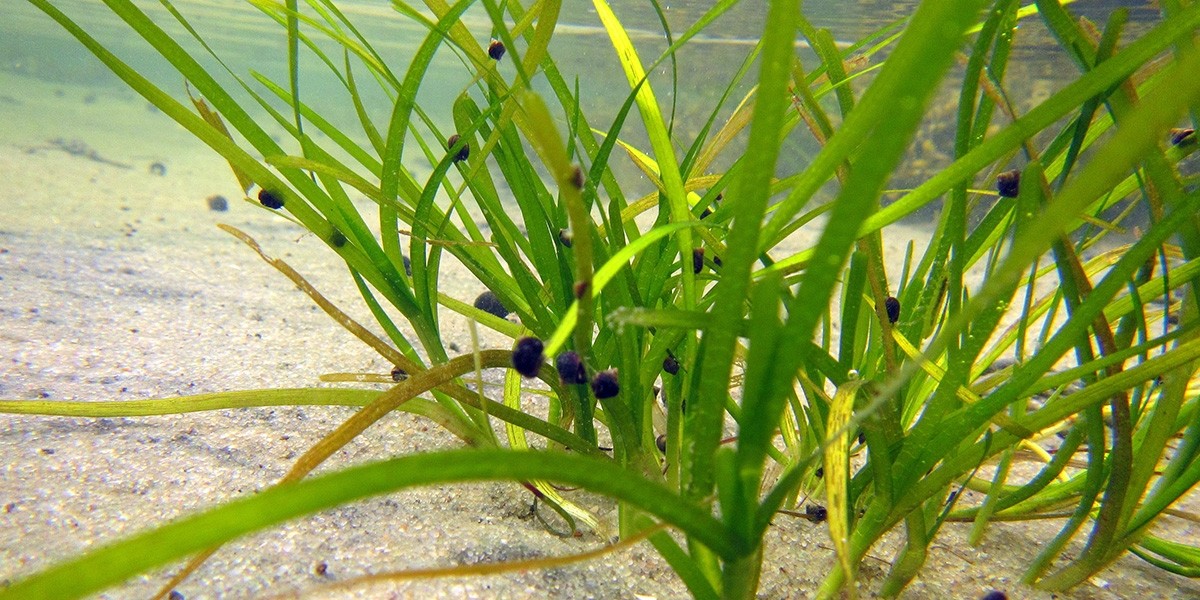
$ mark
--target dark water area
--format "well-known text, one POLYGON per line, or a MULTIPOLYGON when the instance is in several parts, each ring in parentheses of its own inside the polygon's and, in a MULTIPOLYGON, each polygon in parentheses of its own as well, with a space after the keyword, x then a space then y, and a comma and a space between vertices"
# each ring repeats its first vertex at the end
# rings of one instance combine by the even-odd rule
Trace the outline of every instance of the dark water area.
MULTIPOLYGON (((766 7, 762 1, 741 1, 677 55, 675 63, 663 61, 649 79, 661 104, 674 115, 673 132, 681 148, 693 143, 761 34, 766 7)), ((32 78, 83 85, 141 101, 56 24, 31 5, 19 1, 6 7, 6 17, 0 24, 0 69, 32 78)), ((253 71, 286 87, 287 75, 284 29, 246 2, 239 0, 182 0, 174 3, 230 69, 258 92, 264 89, 249 76, 253 71)), ((566 0, 551 50, 566 80, 580 89, 581 107, 594 128, 607 129, 628 94, 628 86, 590 0, 566 0)), ((1050 96, 1077 75, 1078 70, 1035 17, 1021 21, 1004 85, 1019 113, 1050 96)), ((99 1, 65 0, 55 3, 143 75, 186 103, 186 94, 178 74, 99 1)), ((915 140, 906 164, 890 186, 901 189, 914 187, 951 161, 959 76, 951 74, 915 140)), ((804 2, 804 14, 815 28, 828 28, 838 43, 847 45, 911 14, 917 2, 882 0, 804 2)), ((338 5, 380 52, 400 78, 427 32, 384 3, 359 0, 338 5)), ((617 1, 612 5, 638 47, 643 63, 649 63, 668 46, 662 22, 677 37, 712 6, 709 0, 664 2, 661 18, 649 2, 617 1)), ((331 122, 364 142, 354 109, 341 83, 311 54, 302 55, 302 96, 331 122)), ((460 57, 445 49, 437 55, 418 98, 444 136, 449 134, 452 101, 472 83, 460 57)), ((1070 11, 1102 27, 1114 9, 1124 6, 1131 16, 1125 39, 1134 39, 1156 22, 1159 13, 1150 1, 1083 1, 1070 4, 1070 11)), ((137 3, 197 57, 221 82, 236 90, 238 84, 219 62, 209 57, 159 3, 146 0, 137 3)), ((779 174, 793 174, 820 149, 808 131, 798 128, 789 135, 779 174)), ((387 94, 369 81, 365 67, 356 68, 367 111, 378 126, 385 128, 392 104, 387 94)), ((653 187, 628 160, 613 160, 621 180, 629 182, 629 194, 649 193, 653 187)), ((463 20, 483 46, 490 36, 491 22, 480 4, 469 9, 463 20)), ((745 81, 733 86, 728 99, 716 112, 718 128, 752 87, 745 81)), ((646 148, 644 137, 633 116, 621 132, 624 139, 646 148)), ((711 169, 720 173, 744 150, 735 143, 711 169)), ((798 38, 799 53, 807 68, 818 63, 802 38, 798 38)), ((2 90, 0 95, 36 108, 36 99, 22 99, 21 90, 2 90)), ((320 43, 340 68, 341 52, 333 43, 320 43)), ((535 84, 547 96, 549 89, 541 77, 535 84)), ((869 74, 854 86, 860 92, 870 80, 869 74)), ((501 68, 508 78, 516 76, 510 64, 501 68)), ((239 92, 246 105, 254 105, 249 95, 239 92)), ((836 107, 831 98, 826 107, 836 116, 836 107)), ((872 65, 887 55, 882 52, 871 58, 872 65)), ((752 67, 746 80, 753 80, 757 65, 752 67)), ((0 142, 6 136, 0 124, 0 142)))

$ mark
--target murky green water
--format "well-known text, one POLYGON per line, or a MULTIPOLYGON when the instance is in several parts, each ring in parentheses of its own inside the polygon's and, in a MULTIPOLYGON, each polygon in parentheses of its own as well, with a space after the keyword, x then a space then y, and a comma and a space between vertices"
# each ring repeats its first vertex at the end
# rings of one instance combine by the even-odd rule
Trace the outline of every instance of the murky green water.
MULTIPOLYGON (((5 18, 0 25, 0 69, 15 70, 40 77, 70 79, 101 84, 112 84, 113 78, 58 27, 32 6, 18 0, 5 7, 5 18)), ((178 0, 174 3, 238 74, 253 68, 280 77, 284 50, 282 31, 265 16, 243 0, 178 0)), ((728 12, 690 47, 696 55, 714 58, 682 70, 679 77, 686 81, 721 81, 717 76, 736 67, 761 32, 765 10, 764 2, 745 0, 728 12)), ((913 12, 915 0, 858 0, 850 3, 837 0, 808 1, 803 11, 815 26, 828 28, 839 41, 854 41, 913 12)), ((608 58, 612 53, 589 0, 565 0, 556 41, 561 63, 570 65, 578 57, 581 75, 603 75, 594 68, 604 63, 611 71, 616 65, 608 58)), ((426 32, 394 11, 387 2, 356 0, 338 4, 396 67, 401 69, 426 32)), ((147 62, 150 53, 102 3, 94 0, 61 0, 56 3, 102 41, 128 52, 122 55, 152 75, 165 76, 168 72, 162 61, 147 62)), ((649 2, 641 0, 615 0, 613 6, 646 57, 655 55, 666 46, 659 18, 649 2)), ((1127 6, 1134 24, 1153 22, 1158 12, 1148 0, 1083 0, 1070 5, 1075 14, 1102 23, 1116 6, 1127 6)), ((666 23, 677 36, 700 17, 713 3, 709 0, 663 1, 666 23)), ((1048 41, 1035 18, 1026 21, 1018 38, 1017 58, 1047 58, 1048 41)), ((491 25, 481 6, 475 6, 463 20, 481 41, 486 41, 491 25)), ((183 34, 158 2, 141 0, 137 3, 173 33, 183 34)))
MULTIPOLYGON (((650 78, 661 103, 674 108, 674 131, 681 144, 690 144, 709 116, 722 92, 754 45, 763 24, 765 5, 759 0, 746 0, 724 15, 713 27, 678 54, 677 71, 665 62, 650 78)), ((46 81, 92 86, 99 90, 124 90, 124 85, 49 18, 25 2, 10 2, 0 23, 0 70, 46 81)), ((607 128, 629 89, 590 0, 566 0, 552 51, 567 81, 578 81, 584 110, 594 127, 607 128)), ((282 84, 286 81, 286 53, 283 29, 243 0, 178 0, 174 3, 235 73, 244 77, 254 70, 282 84)), ((1049 95, 1078 71, 1054 45, 1037 19, 1028 19, 1021 26, 1006 82, 1021 111, 1049 95)), ((60 0, 56 4, 150 79, 181 99, 185 99, 181 78, 97 0, 60 0)), ((815 26, 828 28, 838 41, 852 42, 911 13, 916 2, 885 0, 810 0, 804 4, 805 14, 815 26)), ((426 32, 381 1, 357 0, 339 4, 400 76, 426 32)), ((949 83, 946 92, 935 104, 911 154, 910 166, 895 185, 913 185, 949 162, 956 92, 949 83)), ((453 51, 441 52, 421 90, 420 103, 440 127, 449 127, 452 100, 470 84, 470 75, 453 51)), ((330 120, 351 133, 360 131, 353 108, 340 84, 321 63, 308 54, 303 59, 303 94, 330 120)), ((668 46, 659 17, 648 1, 614 1, 614 7, 647 63, 668 46)), ((1081 1, 1071 6, 1074 13, 1102 24, 1115 6, 1130 7, 1133 36, 1153 23, 1158 13, 1149 1, 1081 1)), ((684 31, 711 6, 710 0, 663 1, 665 21, 675 36, 684 31)), ((801 165, 818 150, 816 144, 805 131, 795 131, 785 151, 784 164, 801 165)), ((137 3, 193 51, 204 54, 157 1, 141 0, 137 3)), ((385 126, 392 105, 384 93, 366 82, 367 108, 379 126, 385 126)), ((3 90, 0 94, 18 102, 0 104, 5 119, 19 119, 21 110, 37 110, 37 99, 22 98, 22 90, 3 90)), ((491 24, 481 6, 474 6, 463 20, 482 45, 490 38, 491 24)), ((743 82, 719 114, 726 117, 750 87, 743 82)), ((231 86, 236 85, 215 61, 207 59, 204 64, 231 86)), ((622 134, 636 143, 640 137, 633 118, 622 134)), ((631 180, 641 177, 630 165, 618 165, 631 180)), ((336 62, 342 56, 333 44, 324 45, 336 62)), ((361 79, 366 79, 365 69, 357 69, 361 79)), ((0 123, 0 142, 6 137, 0 123)))

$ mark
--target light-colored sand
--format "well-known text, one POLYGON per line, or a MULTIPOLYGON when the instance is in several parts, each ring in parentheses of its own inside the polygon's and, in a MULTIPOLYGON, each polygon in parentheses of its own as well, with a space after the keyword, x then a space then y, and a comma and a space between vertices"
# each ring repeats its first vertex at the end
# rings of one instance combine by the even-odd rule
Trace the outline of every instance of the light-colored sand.
MULTIPOLYGON (((128 93, 55 85, 0 72, 0 87, 11 100, 0 107, 0 279, 0 398, 94 400, 155 398, 228 390, 315 385, 321 372, 387 370, 388 365, 317 310, 302 293, 213 224, 227 222, 249 231, 274 255, 286 258, 338 304, 366 323, 371 320, 335 256, 295 227, 238 198, 235 184, 222 162, 128 93), (131 165, 128 170, 70 154, 46 143, 52 139, 81 140, 106 159, 131 165), (229 212, 210 212, 204 202, 211 193, 229 198, 229 212), (148 172, 152 161, 166 165, 165 177, 148 172)), ((352 413, 343 408, 279 408, 127 419, 0 416, 0 585, 71 556, 228 499, 249 495, 278 481, 296 457, 352 413)), ((292 594, 363 573, 567 554, 594 548, 603 540, 555 538, 526 516, 531 496, 517 485, 498 483, 428 488, 366 500, 294 522, 228 545, 178 591, 190 598, 292 594), (313 572, 320 562, 329 567, 323 577, 313 572)), ((313 597, 682 598, 685 588, 651 548, 644 545, 577 566, 499 576, 383 584, 345 592, 311 591, 313 597)), ((1017 585, 1021 566, 1056 527, 1045 525, 996 525, 981 548, 966 546, 963 526, 948 526, 919 579, 905 592, 908 598, 974 598, 995 587, 1015 598, 1049 598, 1017 585)), ((761 597, 806 598, 834 563, 823 527, 781 516, 769 533, 761 597)), ((419 418, 401 414, 386 418, 330 460, 329 468, 458 445, 452 436, 419 418)), ((1198 597, 1200 586, 1129 558, 1062 598, 1198 597)), ((143 598, 165 579, 162 572, 136 578, 106 593, 107 598, 143 598)), ((466 276, 443 280, 445 292, 470 301, 482 288, 466 276)), ((446 335, 462 349, 470 346, 463 319, 446 318, 446 335)), ((886 564, 870 558, 862 566, 867 588, 877 587, 886 564)), ((574 494, 579 501, 612 519, 611 503, 574 494)), ((891 538, 872 555, 887 559, 897 548, 891 538)), ((498 348, 504 338, 490 335, 483 345, 498 348)), ((1174 521, 1175 532, 1200 533, 1174 521)))

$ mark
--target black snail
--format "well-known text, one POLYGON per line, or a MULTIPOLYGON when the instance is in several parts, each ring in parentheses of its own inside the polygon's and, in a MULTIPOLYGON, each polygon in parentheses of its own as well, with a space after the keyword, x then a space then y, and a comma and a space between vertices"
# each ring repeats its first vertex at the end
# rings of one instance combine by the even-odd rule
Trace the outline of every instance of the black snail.
POLYGON ((669 353, 663 361, 663 370, 669 374, 676 375, 680 369, 680 365, 677 359, 669 353))
MULTIPOLYGON (((469 158, 470 150, 469 144, 464 142, 463 146, 455 153, 452 159, 454 163, 465 161, 469 158)), ((461 139, 458 134, 452 134, 447 141, 447 150, 452 150, 461 139)))
POLYGON ((805 506, 805 515, 812 523, 821 523, 827 520, 828 514, 826 507, 818 504, 809 504, 805 506))
POLYGON ((894 296, 888 296, 885 301, 885 308, 889 323, 894 324, 899 320, 901 308, 900 302, 894 296))
POLYGON ((398 366, 395 366, 391 371, 390 375, 394 382, 400 382, 405 380, 408 378, 408 374, 405 370, 398 366))
POLYGON ((574 165, 572 170, 569 181, 577 189, 582 189, 586 181, 585 176, 580 166, 574 165))
POLYGON ((262 205, 268 208, 277 210, 282 208, 284 205, 284 200, 275 192, 265 189, 261 189, 258 195, 258 199, 262 205))
POLYGON ((473 306, 477 308, 500 318, 506 318, 511 311, 506 307, 494 292, 487 290, 480 294, 475 300, 473 306))
POLYGON ((605 399, 617 396, 619 392, 619 386, 617 374, 615 370, 611 369, 597 373, 591 382, 592 389, 597 399, 605 399))
POLYGON ((502 59, 506 51, 506 47, 501 41, 493 39, 490 43, 487 50, 489 57, 493 60, 498 61, 502 59))
POLYGON ((339 248, 343 247, 347 243, 348 239, 341 231, 336 228, 331 231, 330 242, 334 247, 339 248))
POLYGON ((556 368, 560 378, 564 384, 580 384, 587 383, 586 369, 579 355, 573 351, 567 351, 560 354, 556 360, 556 368))
POLYGON ((1178 146, 1193 143, 1196 139, 1195 135, 1195 130, 1191 128, 1172 128, 1169 133, 1169 138, 1172 145, 1178 146))
POLYGON ((544 344, 540 339, 533 337, 523 337, 517 341, 512 357, 512 362, 514 369, 527 378, 535 377, 538 373, 543 361, 544 344))
POLYGON ((211 195, 206 200, 209 210, 219 212, 223 212, 228 210, 228 201, 224 196, 218 195, 211 195))
POLYGON ((1020 179, 1020 171, 1015 169, 998 174, 996 178, 996 184, 998 192, 1001 197, 1011 198, 1015 198, 1019 195, 1020 179))

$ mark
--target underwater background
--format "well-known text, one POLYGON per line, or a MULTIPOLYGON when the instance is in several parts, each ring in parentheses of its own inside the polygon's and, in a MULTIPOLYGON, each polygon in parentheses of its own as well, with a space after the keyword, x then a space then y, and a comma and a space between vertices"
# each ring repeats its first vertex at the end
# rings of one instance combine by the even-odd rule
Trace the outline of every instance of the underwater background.
MULTIPOLYGON (((692 139, 707 119, 707 113, 756 41, 766 9, 759 2, 741 2, 678 53, 678 69, 667 61, 650 78, 661 103, 672 106, 674 135, 685 141, 692 139)), ((140 99, 64 31, 29 4, 16 1, 7 6, 0 27, 0 72, 49 84, 79 86, 85 103, 112 96, 136 103, 140 99)), ((232 72, 245 76, 253 70, 280 82, 287 79, 285 32, 250 3, 237 0, 185 0, 174 3, 212 45, 232 72)), ((550 49, 563 65, 577 70, 563 74, 580 87, 583 111, 599 123, 611 122, 626 94, 627 85, 591 3, 585 0, 567 0, 550 49)), ((1078 71, 1038 19, 1026 19, 1020 24, 1006 81, 1017 111, 1034 105, 1061 88, 1078 71)), ((166 91, 185 97, 178 75, 141 40, 128 34, 123 23, 98 1, 68 0, 57 3, 70 13, 83 15, 98 39, 166 91)), ((957 106, 958 80, 952 73, 910 152, 907 167, 899 170, 893 187, 910 189, 950 162, 953 116, 957 106)), ((805 13, 817 27, 828 28, 839 43, 847 45, 912 12, 915 1, 855 1, 822 0, 804 3, 805 13)), ((394 11, 387 2, 356 0, 338 5, 355 22, 394 68, 403 67, 423 37, 424 31, 394 11)), ((362 135, 344 87, 312 55, 300 58, 305 97, 335 124, 354 135, 362 135)), ((470 82, 457 57, 443 48, 417 98, 425 107, 446 106, 445 112, 429 111, 438 127, 449 127, 452 100, 470 82)), ((0 92, 0 142, 30 142, 21 122, 35 117, 47 100, 21 85, 5 85, 0 92)), ((655 56, 668 46, 660 20, 648 2, 614 2, 641 54, 655 56)), ((1158 9, 1149 1, 1084 0, 1070 5, 1075 14, 1101 23, 1114 8, 1124 7, 1130 10, 1127 34, 1132 40, 1156 21, 1158 9)), ((664 10, 667 27, 677 36, 712 4, 704 0, 668 2, 664 10)), ((819 149, 807 131, 795 130, 780 163, 804 164, 819 149)), ((158 2, 140 2, 141 7, 191 50, 199 48, 158 2)), ((369 112, 376 122, 385 122, 392 107, 376 86, 360 86, 369 112)), ((471 7, 462 20, 485 43, 491 25, 481 6, 471 7)), ((613 161, 623 182, 642 181, 627 193, 646 193, 652 188, 628 161, 613 161)), ((176 125, 166 118, 148 120, 143 135, 148 138, 176 125)), ((223 82, 231 82, 218 65, 201 52, 202 63, 223 82)), ((798 41, 805 64, 817 64, 816 56, 798 41)), ((640 140, 632 119, 623 132, 632 141, 640 140)), ((317 39, 336 55, 340 53, 329 40, 317 39)), ((749 90, 748 82, 734 93, 738 98, 749 90)))
MULTIPOLYGON (((214 224, 224 221, 247 231, 299 269, 333 301, 364 321, 370 320, 348 275, 319 240, 245 202, 226 163, 131 91, 46 16, 22 1, 7 1, 0 22, 0 399, 130 400, 231 390, 312 385, 321 372, 387 370, 389 365, 332 323, 290 284, 214 224)), ((351 409, 291 407, 125 419, 0 416, 0 584, 148 526, 268 486, 287 472, 293 458, 342 421, 351 409)), ((578 552, 579 541, 555 538, 527 518, 529 497, 519 486, 498 483, 432 488, 381 497, 329 511, 230 544, 180 590, 186 597, 243 596, 298 589, 352 572, 516 559, 578 552)), ((389 584, 362 597, 685 597, 686 590, 652 549, 640 547, 571 567, 504 576, 389 584)), ((763 3, 746 0, 680 54, 675 89, 669 62, 651 76, 661 103, 673 103, 675 135, 689 142, 719 92, 762 31, 763 3)), ((1024 531, 1000 528, 981 548, 968 546, 963 532, 950 530, 904 598, 967 597, 1016 584, 1027 559, 1057 526, 1041 522, 1024 531)), ((260 71, 276 80, 286 79, 285 33, 248 3, 235 0, 175 1, 236 74, 260 71)), ((551 48, 561 65, 572 67, 593 123, 609 122, 629 89, 589 1, 568 0, 551 48)), ((824 529, 802 521, 771 528, 761 596, 784 599, 817 586, 831 554, 824 529)), ((1077 71, 1067 56, 1054 52, 1040 21, 1022 23, 1007 81, 1019 109, 1050 95, 1077 71)), ((168 92, 187 99, 181 78, 96 0, 58 1, 119 55, 168 92)), ((354 441, 331 462, 336 468, 386 456, 457 446, 456 440, 412 415, 396 414, 354 441)), ((1111 570, 1062 598, 1200 597, 1200 586, 1126 556, 1111 570)), ((912 187, 950 161, 957 83, 952 75, 892 187, 912 187)), ((804 6, 809 19, 848 43, 911 11, 914 2, 809 0, 804 6)), ((362 0, 338 4, 398 67, 403 67, 425 32, 396 15, 388 3, 362 0)), ((354 109, 322 66, 307 56, 302 62, 304 94, 336 122, 356 132, 354 109)), ((426 80, 419 101, 448 127, 451 102, 469 82, 453 54, 445 52, 433 65, 446 75, 426 80)), ((642 50, 655 55, 667 46, 657 16, 646 2, 612 2, 642 50)), ((1152 2, 1083 2, 1071 9, 1101 22, 1114 6, 1131 7, 1130 38, 1158 17, 1152 2)), ((672 1, 664 12, 672 32, 684 31, 712 2, 672 1)), ((896 246, 928 235, 934 214, 920 214, 885 233, 896 246)), ((442 290, 467 302, 482 291, 477 281, 450 269, 442 290)), ((780 162, 802 164, 818 150, 811 137, 798 129, 780 162)), ((145 597, 162 579, 161 572, 126 583, 104 597, 145 597)), ((630 195, 652 187, 628 160, 613 162, 630 195)), ((483 43, 491 27, 485 13, 472 10, 464 20, 483 43)), ((470 336, 462 319, 445 331, 447 342, 469 349, 470 336)), ((179 33, 158 1, 138 4, 179 33)), ((381 93, 369 105, 380 123, 391 108, 381 93)), ((886 563, 867 560, 863 579, 883 576, 886 563)), ((893 535, 877 552, 888 557, 903 540, 893 535)), ((484 333, 481 345, 505 343, 484 333)))

